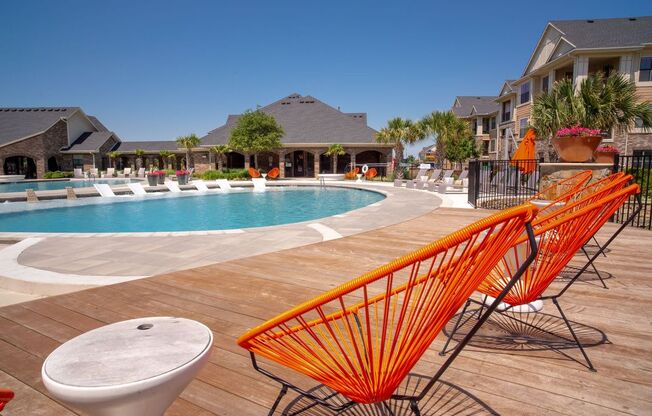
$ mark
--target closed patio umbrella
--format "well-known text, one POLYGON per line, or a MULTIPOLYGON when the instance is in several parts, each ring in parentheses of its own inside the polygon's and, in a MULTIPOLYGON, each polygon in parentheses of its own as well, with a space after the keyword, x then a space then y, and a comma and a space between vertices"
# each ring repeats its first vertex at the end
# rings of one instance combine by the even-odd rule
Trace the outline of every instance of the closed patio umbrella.
POLYGON ((533 161, 535 158, 535 135, 534 130, 530 128, 519 145, 512 158, 510 164, 513 166, 518 168, 522 174, 527 174, 532 173, 535 169, 536 165, 533 161))

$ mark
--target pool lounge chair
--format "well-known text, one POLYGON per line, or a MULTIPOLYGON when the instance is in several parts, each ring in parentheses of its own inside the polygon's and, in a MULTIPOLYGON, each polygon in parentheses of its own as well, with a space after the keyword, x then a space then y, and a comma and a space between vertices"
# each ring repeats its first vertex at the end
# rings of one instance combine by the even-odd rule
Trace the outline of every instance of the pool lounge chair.
POLYGON ((115 168, 107 168, 107 170, 104 174, 103 177, 105 178, 109 178, 113 177, 113 176, 115 172, 115 168))
POLYGON ((96 168, 91 168, 89 171, 89 177, 96 178, 97 178, 101 175, 99 175, 99 170, 96 168))
MULTIPOLYGON (((282 385, 280 392, 268 414, 273 416, 283 396, 291 389, 300 394, 304 407, 290 413, 298 415, 318 404, 338 414, 348 409, 358 415, 356 404, 377 404, 378 414, 391 414, 379 410, 397 408, 409 409, 418 416, 420 403, 465 346, 466 342, 458 344, 456 351, 436 369, 435 374, 415 390, 403 391, 398 388, 443 328, 512 245, 526 232, 534 248, 536 244, 528 222, 537 209, 528 204, 503 211, 475 223, 326 292, 250 330, 238 339, 238 344, 249 351, 254 369, 282 385), (273 373, 257 361, 259 355, 309 377, 333 390, 329 395, 314 394, 273 373)), ((509 285, 469 333, 470 338, 521 276, 516 272, 509 285)), ((525 270, 535 256, 531 254, 521 269, 525 270)))
POLYGON ((94 184, 93 185, 98 193, 99 193, 101 197, 128 197, 132 195, 116 195, 108 184, 96 184, 98 183, 94 184))
POLYGON ((127 167, 123 170, 122 174, 118 175, 121 177, 123 177, 125 178, 130 176, 132 171, 131 168, 127 167))
POLYGON ((254 186, 254 192, 264 192, 266 189, 266 183, 265 185, 266 180, 263 178, 252 178, 253 188, 254 186))
POLYGON ((83 172, 81 168, 75 168, 74 171, 74 178, 84 178, 84 176, 83 172))
MULTIPOLYGON (((545 325, 546 318, 535 319, 533 323, 524 320, 522 314, 535 313, 542 309, 544 300, 552 300, 567 328, 570 337, 563 336, 566 341, 573 342, 579 349, 586 363, 586 367, 592 371, 595 369, 558 301, 574 281, 569 281, 561 290, 550 293, 549 286, 583 245, 630 197, 639 194, 639 185, 631 185, 617 191, 605 190, 600 194, 602 198, 596 199, 594 195, 589 195, 582 199, 542 217, 538 215, 532 222, 537 243, 536 260, 530 264, 523 276, 509 291, 495 311, 514 325, 516 333, 523 325, 528 326, 528 343, 544 346, 560 336, 547 332, 545 328, 538 328, 537 324, 545 325)), ((522 237, 508 252, 501 262, 496 265, 478 289, 481 296, 479 301, 470 298, 456 322, 441 353, 445 354, 449 343, 463 323, 465 313, 471 303, 479 304, 481 310, 496 297, 504 292, 505 285, 512 275, 512 271, 519 267, 520 259, 533 251, 528 248, 528 240, 522 237)))
POLYGON ((145 176, 145 168, 141 168, 143 167, 139 168, 137 173, 136 177, 140 178, 144 178, 145 176))
POLYGON ((168 188, 169 192, 175 193, 179 193, 182 192, 177 182, 172 181, 170 180, 166 180, 164 183, 164 185, 168 188))
POLYGON ((200 192, 206 192, 210 191, 206 184, 203 180, 194 180, 190 183, 200 192))
POLYGON ((128 183, 127 186, 129 187, 133 194, 139 196, 146 195, 147 193, 144 188, 140 182, 131 182, 133 183, 128 183))
POLYGON ((216 182, 221 190, 226 192, 232 190, 232 188, 228 180, 226 179, 217 179, 216 182))

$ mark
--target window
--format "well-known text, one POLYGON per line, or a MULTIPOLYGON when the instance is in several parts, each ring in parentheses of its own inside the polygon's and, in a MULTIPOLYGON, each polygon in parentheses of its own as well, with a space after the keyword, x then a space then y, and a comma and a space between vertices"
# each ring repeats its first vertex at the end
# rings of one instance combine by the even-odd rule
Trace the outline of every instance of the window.
MULTIPOLYGON (((634 132, 643 132, 645 131, 644 128, 642 119, 641 119, 638 117, 636 117, 634 125, 634 132)), ((652 104, 650 107, 650 110, 652 110, 652 104)))
POLYGON ((84 156, 82 155, 73 155, 73 168, 83 168, 84 162, 84 156))
POLYGON ((489 148, 489 152, 491 153, 495 153, 496 151, 496 138, 491 138, 490 141, 489 148))
POLYGON ((549 76, 546 76, 542 78, 542 91, 546 93, 549 91, 549 76))
POLYGON ((511 120, 511 101, 507 101, 502 103, 502 113, 501 122, 506 122, 511 120))
POLYGON ((528 124, 528 118, 521 118, 519 122, 519 138, 522 139, 525 135, 527 130, 528 124))
POLYGON ((492 117, 491 120, 491 124, 490 128, 491 130, 496 129, 496 117, 492 117))
POLYGON ((529 102, 530 98, 530 85, 528 81, 520 86, 520 103, 523 104, 529 102))
POLYGON ((641 57, 639 71, 639 82, 644 81, 652 81, 652 57, 641 57))
POLYGON ((483 134, 487 134, 489 132, 490 128, 490 119, 488 118, 483 118, 482 123, 483 130, 483 134))

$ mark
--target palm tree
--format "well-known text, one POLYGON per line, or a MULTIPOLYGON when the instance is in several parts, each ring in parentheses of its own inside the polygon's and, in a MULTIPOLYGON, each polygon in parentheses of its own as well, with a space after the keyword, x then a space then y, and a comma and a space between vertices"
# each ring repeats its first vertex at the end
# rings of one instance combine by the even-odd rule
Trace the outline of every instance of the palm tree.
POLYGON ((625 131, 633 125, 635 120, 639 119, 643 128, 648 129, 652 128, 652 110, 649 102, 641 102, 636 94, 636 86, 634 82, 617 73, 606 76, 600 72, 589 75, 576 89, 571 80, 567 79, 557 81, 550 91, 542 94, 534 100, 530 122, 538 137, 549 140, 560 128, 578 125, 584 127, 608 132, 614 129, 619 132, 625 131))
POLYGON ((446 147, 459 146, 465 145, 464 141, 469 139, 472 135, 469 125, 466 121, 459 118, 451 111, 443 112, 435 111, 424 117, 420 122, 425 133, 436 138, 436 161, 441 166, 445 160, 447 151, 446 147))
POLYGON ((190 169, 190 157, 193 148, 197 147, 200 143, 200 139, 193 133, 186 136, 177 137, 176 141, 178 145, 186 150, 186 169, 190 169))
POLYGON ((108 155, 111 162, 111 167, 114 167, 116 160, 117 159, 121 156, 121 152, 115 151, 113 151, 108 154, 108 155))
POLYGON ((211 147, 210 150, 212 152, 216 155, 217 159, 217 169, 221 171, 223 168, 224 156, 231 151, 230 147, 227 145, 222 145, 224 144, 220 145, 216 145, 211 147))
POLYGON ((165 150, 163 150, 159 152, 159 156, 161 157, 162 165, 165 166, 167 160, 168 163, 167 166, 168 169, 172 169, 169 162, 170 160, 170 156, 173 155, 172 152, 165 150))
POLYGON ((426 137, 425 133, 420 123, 415 123, 408 119, 404 119, 397 117, 388 121, 387 126, 383 128, 377 133, 376 138, 377 142, 382 143, 392 144, 394 147, 395 156, 398 164, 402 161, 405 147, 407 144, 411 144, 426 137))
POLYGON ((331 157, 332 172, 336 174, 337 166, 337 162, 338 156, 345 155, 346 153, 342 145, 340 144, 334 144, 330 145, 327 151, 325 154, 331 157))
POLYGON ((143 156, 145 155, 145 151, 142 149, 136 149, 134 153, 135 153, 136 157, 136 169, 140 169, 142 167, 143 161, 143 156))

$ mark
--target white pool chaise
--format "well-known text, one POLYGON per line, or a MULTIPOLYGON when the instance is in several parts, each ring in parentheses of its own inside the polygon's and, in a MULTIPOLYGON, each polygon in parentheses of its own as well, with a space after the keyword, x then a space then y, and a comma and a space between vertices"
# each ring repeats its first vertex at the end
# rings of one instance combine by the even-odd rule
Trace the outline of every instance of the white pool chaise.
POLYGON ((190 183, 200 192, 207 192, 210 190, 207 186, 206 183, 202 180, 194 180, 190 183))
POLYGON ((266 183, 265 185, 266 180, 263 178, 252 178, 253 188, 254 186, 254 192, 264 192, 266 189, 266 183))
POLYGON ((143 196, 141 195, 146 195, 147 193, 141 183, 137 182, 133 183, 128 183, 127 185, 130 189, 134 195, 143 196))
POLYGON ((231 185, 230 184, 227 179, 217 179, 216 182, 222 191, 228 191, 232 189, 231 185))
POLYGON ((170 192, 175 193, 180 193, 181 191, 180 187, 179 187, 178 183, 177 183, 173 181, 165 181, 164 183, 170 192))
POLYGON ((93 184, 93 185, 101 197, 127 197, 131 195, 116 195, 108 184, 93 184))

